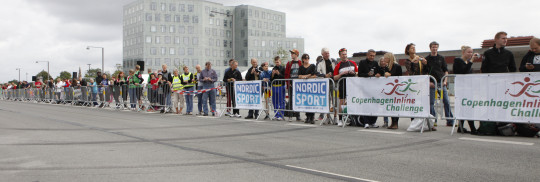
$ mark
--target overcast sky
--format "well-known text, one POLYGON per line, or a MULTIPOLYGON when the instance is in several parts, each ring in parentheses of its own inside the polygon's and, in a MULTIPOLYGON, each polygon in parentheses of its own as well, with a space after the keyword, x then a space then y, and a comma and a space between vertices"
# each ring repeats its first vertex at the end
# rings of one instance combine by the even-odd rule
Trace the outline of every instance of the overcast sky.
MULTIPOLYGON (((244 4, 257 6, 284 12, 287 18, 287 37, 304 37, 306 53, 314 57, 319 54, 322 47, 330 48, 332 57, 337 57, 337 50, 344 47, 348 49, 351 56, 353 52, 364 52, 370 49, 390 51, 396 53, 402 53, 406 44, 415 42, 418 52, 428 51, 428 43, 436 39, 440 44, 440 50, 457 50, 462 44, 479 48, 483 39, 492 39, 495 33, 502 30, 508 32, 510 36, 540 36, 540 23, 538 23, 540 1, 502 0, 483 0, 479 1, 417 0, 400 1, 380 0, 343 0, 339 1, 317 0, 275 0, 271 1, 251 0, 214 0, 229 6, 244 4)), ((88 69, 88 63, 93 68, 101 67, 101 54, 100 49, 85 50, 87 45, 105 47, 105 71, 113 71, 115 64, 122 64, 122 6, 134 0, 14 0, 3 2, 0 8, 0 53, 1 57, 0 76, 0 83, 19 78, 17 68, 21 68, 21 80, 26 80, 26 72, 29 79, 40 71, 46 69, 46 63, 35 63, 35 61, 50 61, 51 75, 55 77, 63 70, 71 72, 88 69)))

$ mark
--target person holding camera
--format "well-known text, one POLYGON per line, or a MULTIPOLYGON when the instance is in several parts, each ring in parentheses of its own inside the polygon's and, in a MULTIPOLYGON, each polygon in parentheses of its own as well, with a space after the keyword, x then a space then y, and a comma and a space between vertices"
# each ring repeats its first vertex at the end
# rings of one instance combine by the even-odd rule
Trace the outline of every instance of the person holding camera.
MULTIPOLYGON (((472 69, 473 61, 479 59, 481 55, 477 53, 473 53, 473 49, 469 46, 462 46, 461 48, 462 52, 462 56, 461 57, 457 57, 454 59, 453 70, 454 74, 472 74, 472 69)), ((474 125, 474 121, 468 121, 468 124, 471 131, 469 132, 472 134, 477 134, 477 131, 475 126, 474 125)), ((459 123, 460 127, 458 127, 458 132, 461 133, 468 133, 468 132, 464 127, 463 129, 464 124, 464 120, 460 120, 459 123)))
POLYGON ((520 72, 540 72, 540 39, 535 37, 530 40, 530 49, 526 55, 523 58, 519 68, 520 72))
MULTIPOLYGON (((246 74, 245 79, 247 81, 259 80, 260 75, 260 71, 258 67, 258 60, 252 57, 251 62, 252 67, 249 68, 246 74)), ((254 119, 258 118, 259 112, 259 110, 249 110, 248 112, 248 116, 244 118, 247 119, 254 119)))

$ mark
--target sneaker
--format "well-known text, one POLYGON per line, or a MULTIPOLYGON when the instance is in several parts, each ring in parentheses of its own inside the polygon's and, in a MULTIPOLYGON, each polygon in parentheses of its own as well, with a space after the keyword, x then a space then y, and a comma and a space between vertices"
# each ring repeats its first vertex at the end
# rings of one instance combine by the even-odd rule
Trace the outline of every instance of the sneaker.
POLYGON ((365 124, 364 127, 366 129, 370 128, 369 124, 365 124))
POLYGON ((241 118, 241 116, 242 115, 238 114, 233 115, 238 118, 241 118))
POLYGON ((212 112, 212 116, 215 116, 215 112, 212 112))
POLYGON ((251 116, 248 116, 243 119, 253 119, 255 117, 251 116))
POLYGON ((231 116, 232 118, 232 114, 229 112, 228 112, 224 114, 226 115, 224 116, 231 116))
POLYGON ((278 118, 275 120, 280 121, 284 120, 282 119, 284 118, 278 118))
POLYGON ((388 123, 384 123, 382 126, 383 128, 387 128, 388 127, 388 123))
POLYGON ((318 119, 320 121, 324 119, 324 117, 323 116, 319 116, 318 119))
POLYGON ((337 126, 340 127, 344 126, 343 125, 343 122, 340 120, 337 121, 337 126))
POLYGON ((374 124, 369 126, 371 127, 369 128, 378 128, 380 127, 374 124))
POLYGON ((208 116, 208 114, 206 113, 204 114, 202 115, 204 116, 208 116))
POLYGON ((290 116, 288 119, 288 122, 292 122, 292 118, 290 116))

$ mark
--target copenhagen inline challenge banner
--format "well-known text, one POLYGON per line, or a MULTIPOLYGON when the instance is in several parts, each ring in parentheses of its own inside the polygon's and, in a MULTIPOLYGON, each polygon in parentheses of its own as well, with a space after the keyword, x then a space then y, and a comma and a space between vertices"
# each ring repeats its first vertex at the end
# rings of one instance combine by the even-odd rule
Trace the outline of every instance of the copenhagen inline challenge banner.
POLYGON ((490 74, 456 75, 455 81, 455 118, 462 120, 504 121, 513 122, 523 122, 540 123, 540 73, 517 73, 515 74, 490 74))
POLYGON ((430 117, 429 90, 429 76, 403 76, 401 77, 390 77, 386 78, 382 77, 378 78, 347 78, 346 83, 347 97, 347 113, 355 115, 389 116, 412 117, 430 117))
POLYGON ((328 113, 330 109, 329 102, 329 79, 294 79, 293 82, 293 111, 307 112, 328 113))
POLYGON ((263 109, 263 107, 261 97, 262 81, 235 81, 234 84, 235 98, 236 104, 236 108, 243 109, 249 109, 258 110, 263 109))

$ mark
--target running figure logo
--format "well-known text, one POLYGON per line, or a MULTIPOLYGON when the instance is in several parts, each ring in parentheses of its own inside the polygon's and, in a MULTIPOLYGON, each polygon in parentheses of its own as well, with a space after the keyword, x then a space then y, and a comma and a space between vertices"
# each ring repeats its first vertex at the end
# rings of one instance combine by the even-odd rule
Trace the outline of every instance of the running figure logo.
POLYGON ((397 95, 405 95, 403 92, 409 91, 414 92, 418 92, 419 95, 419 91, 415 90, 412 89, 411 86, 418 83, 412 82, 411 78, 407 81, 404 81, 400 83, 398 79, 395 79, 393 84, 392 82, 385 84, 393 86, 392 90, 389 92, 388 93, 384 92, 384 88, 381 92, 387 95, 391 95, 395 93, 397 95), (401 86, 405 86, 405 88, 401 90, 399 90, 400 85, 401 86))
POLYGON ((531 89, 535 86, 540 85, 540 80, 535 80, 537 81, 530 83, 531 79, 529 77, 525 77, 524 80, 524 82, 518 81, 512 83, 512 85, 519 85, 523 86, 519 91, 519 92, 515 94, 509 93, 510 89, 507 89, 505 93, 505 94, 509 94, 509 95, 514 97, 518 97, 524 94, 529 97, 540 97, 540 96, 530 94, 529 91, 536 94, 540 93, 540 90, 535 91, 531 91, 531 89))

